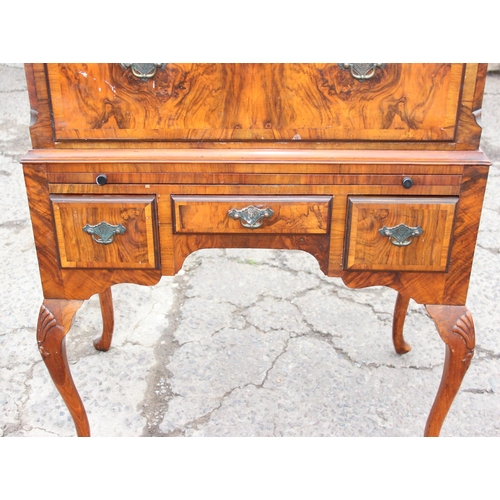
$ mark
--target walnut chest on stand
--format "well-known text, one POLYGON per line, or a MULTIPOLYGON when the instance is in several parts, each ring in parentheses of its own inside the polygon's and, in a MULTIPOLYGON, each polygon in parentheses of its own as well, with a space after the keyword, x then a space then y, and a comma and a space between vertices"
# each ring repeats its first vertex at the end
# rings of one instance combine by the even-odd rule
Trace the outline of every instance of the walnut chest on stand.
POLYGON ((71 376, 65 350, 65 337, 81 302, 99 293, 104 329, 95 349, 109 350, 113 329, 112 285, 123 282, 150 285, 179 271, 187 255, 201 248, 258 248, 303 250, 313 255, 326 275, 341 278, 348 287, 388 286, 398 291, 393 320, 393 342, 399 355, 410 350, 402 335, 409 299, 424 304, 447 348, 442 380, 425 429, 425 436, 437 436, 474 354, 475 336, 472 315, 465 306, 489 163, 479 146, 481 130, 479 120, 487 66, 483 64, 366 64, 344 63, 304 64, 178 64, 170 63, 60 64, 26 64, 26 70, 32 114, 31 133, 33 149, 22 158, 44 296, 37 328, 38 347, 52 378, 72 416, 79 436, 91 435, 86 412, 71 376))

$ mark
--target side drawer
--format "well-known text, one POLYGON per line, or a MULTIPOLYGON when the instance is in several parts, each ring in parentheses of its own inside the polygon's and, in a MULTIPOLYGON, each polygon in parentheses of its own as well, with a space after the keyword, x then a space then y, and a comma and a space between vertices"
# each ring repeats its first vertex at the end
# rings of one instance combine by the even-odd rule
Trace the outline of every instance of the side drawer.
POLYGON ((158 250, 156 197, 152 196, 96 196, 50 195, 52 205, 61 265, 64 268, 157 268, 159 264, 158 250))
POLYGON ((259 233, 294 234, 325 234, 329 233, 331 196, 172 196, 174 219, 174 233, 247 233, 255 231, 259 233))
POLYGON ((452 235, 454 216, 458 197, 416 198, 350 197, 348 201, 348 224, 344 268, 348 270, 417 271, 446 271, 452 235))

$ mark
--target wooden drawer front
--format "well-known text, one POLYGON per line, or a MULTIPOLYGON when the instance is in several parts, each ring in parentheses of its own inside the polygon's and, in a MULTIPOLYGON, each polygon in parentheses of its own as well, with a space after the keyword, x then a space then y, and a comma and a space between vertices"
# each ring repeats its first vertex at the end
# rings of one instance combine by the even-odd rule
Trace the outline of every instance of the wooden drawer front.
POLYGON ((240 196, 172 196, 176 233, 248 233, 307 234, 326 234, 329 230, 329 224, 331 196, 256 196, 252 197, 240 196), (249 221, 245 221, 245 216, 255 209, 265 212, 265 216, 255 223, 253 228, 244 226, 249 225, 249 221), (242 217, 238 218, 238 210, 242 217))
POLYGON ((63 268, 157 268, 156 236, 157 224, 155 196, 130 196, 126 197, 116 196, 105 197, 101 196, 79 196, 51 195, 52 204, 61 264, 63 268), (108 223, 110 227, 102 223, 108 223))
POLYGON ((370 79, 362 80, 355 78, 350 70, 336 63, 310 64, 168 64, 149 79, 138 78, 120 64, 54 64, 47 65, 56 140, 210 140, 265 141, 273 140, 380 141, 454 141, 464 70, 464 64, 387 64, 377 69, 370 79))
MULTIPOLYGON (((437 198, 403 198, 349 197, 349 219, 345 268, 351 270, 432 271, 445 271, 447 267, 457 197, 437 198), (400 237, 399 247, 390 241, 390 236, 381 234, 384 228, 395 228, 401 224, 414 228, 420 228, 424 231, 414 236, 400 237)), ((388 232, 395 233, 394 229, 388 232)))

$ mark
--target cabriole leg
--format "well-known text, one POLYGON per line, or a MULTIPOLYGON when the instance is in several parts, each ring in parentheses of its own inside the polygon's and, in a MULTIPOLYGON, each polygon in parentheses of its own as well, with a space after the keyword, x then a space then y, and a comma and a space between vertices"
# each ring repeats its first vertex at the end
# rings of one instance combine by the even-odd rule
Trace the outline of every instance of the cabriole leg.
POLYGON ((99 297, 101 310, 103 326, 102 336, 93 342, 95 348, 100 351, 108 351, 111 344, 114 327, 114 317, 112 297, 111 288, 109 288, 99 294, 99 297))
POLYGON ((398 293, 395 305, 393 320, 392 337, 395 350, 399 354, 404 354, 410 351, 411 347, 405 340, 403 334, 403 329, 410 299, 409 297, 405 297, 398 293))
POLYGON ((38 346, 44 362, 55 385, 62 397, 73 419, 78 436, 90 436, 90 429, 85 409, 72 378, 66 354, 65 337, 72 324, 73 317, 84 301, 76 300, 45 299, 40 310, 37 329, 37 336, 38 346))
POLYGON ((434 321, 440 336, 446 344, 446 353, 442 379, 432 408, 428 418, 425 430, 425 436, 434 437, 439 435, 443 422, 459 389, 465 374, 469 366, 474 353, 475 341, 475 331, 472 316, 465 306, 426 305, 426 309, 434 321))

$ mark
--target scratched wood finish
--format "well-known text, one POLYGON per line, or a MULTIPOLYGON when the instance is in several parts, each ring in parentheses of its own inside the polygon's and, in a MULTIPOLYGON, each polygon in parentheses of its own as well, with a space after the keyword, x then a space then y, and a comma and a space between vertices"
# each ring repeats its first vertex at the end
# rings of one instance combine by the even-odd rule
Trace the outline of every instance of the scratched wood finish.
POLYGON ((151 79, 144 82, 118 64, 48 64, 48 78, 53 108, 56 140, 81 139, 174 140, 338 140, 427 141, 451 141, 455 133, 464 66, 460 64, 387 64, 368 81, 360 81, 336 64, 169 64, 151 79))
MULTIPOLYGON (((62 141, 54 140, 54 133, 51 115, 54 111, 52 106, 62 108, 62 96, 59 83, 55 83, 55 89, 49 89, 47 77, 51 65, 37 63, 25 65, 32 115, 30 131, 34 148, 66 148, 70 149, 103 148, 156 148, 183 149, 254 148, 263 147, 275 150, 320 149, 348 149, 367 150, 390 149, 435 150, 474 150, 478 149, 481 132, 480 118, 482 99, 487 68, 487 64, 465 64, 464 68, 461 93, 459 97, 456 132, 453 138, 440 141, 388 140, 377 142, 376 137, 365 140, 353 141, 351 137, 347 140, 326 140, 311 142, 304 140, 281 140, 276 143, 274 135, 270 140, 262 139, 262 134, 254 141, 244 137, 234 141, 206 140, 194 140, 184 137, 180 140, 147 140, 143 138, 138 142, 136 133, 124 134, 124 137, 105 141, 105 147, 101 138, 81 140, 80 136, 62 141)), ((104 82, 105 87, 97 87, 97 93, 101 94, 107 89, 114 95, 110 87, 104 82)), ((409 113, 403 102, 398 102, 399 112, 409 113)), ((329 97, 324 97, 323 104, 329 105, 329 97)), ((264 134, 270 134, 273 129, 263 129, 264 134)), ((321 91, 330 92, 328 83, 321 91)), ((105 105, 110 110, 112 101, 106 101, 105 105)), ((411 118, 404 118, 407 122, 411 122, 411 118)), ((143 95, 141 103, 147 98, 143 95)), ((321 66, 337 66, 325 64, 321 66)))
POLYGON ((157 222, 154 197, 113 197, 109 198, 81 196, 65 196, 51 195, 60 257, 62 267, 97 268, 153 268, 157 267, 156 256, 156 234, 157 222), (117 234, 109 239, 109 244, 101 244, 102 238, 83 231, 84 227, 99 225, 104 222, 117 227, 123 227, 123 234, 117 234))
POLYGON ((458 198, 391 198, 349 197, 349 230, 346 269, 359 270, 444 271, 447 267, 455 209, 458 198), (422 234, 413 238, 410 244, 403 246, 395 246, 387 236, 382 235, 379 231, 384 227, 392 228, 401 224, 414 228, 419 227, 423 230, 422 234))
POLYGON ((173 196, 174 214, 174 232, 179 233, 249 233, 256 232, 260 233, 315 234, 326 234, 329 229, 329 217, 331 197, 284 197, 262 197, 180 196, 173 196), (246 227, 241 223, 241 219, 234 219, 229 216, 229 210, 242 210, 249 207, 253 207, 263 210, 268 209, 272 210, 272 215, 262 219, 260 227, 253 229, 246 227))

